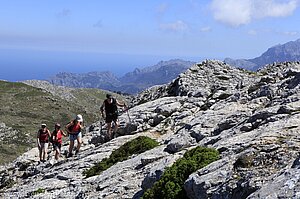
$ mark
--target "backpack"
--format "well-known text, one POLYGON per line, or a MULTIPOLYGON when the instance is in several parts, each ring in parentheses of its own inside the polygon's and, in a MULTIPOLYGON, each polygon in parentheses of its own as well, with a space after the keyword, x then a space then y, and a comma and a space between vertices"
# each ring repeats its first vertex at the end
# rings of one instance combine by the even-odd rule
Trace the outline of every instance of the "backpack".
POLYGON ((67 127, 70 123, 71 125, 67 128, 69 132, 72 132, 74 125, 74 121, 72 121, 68 123, 67 125, 67 127), (71 123, 72 123, 73 124, 71 124, 71 123))
MULTIPOLYGON (((73 123, 68 127, 68 131, 71 132, 72 132, 74 127, 75 127, 75 121, 73 121, 69 123, 68 122, 68 126, 70 123, 73 123)), ((81 131, 81 128, 78 130, 81 131)))

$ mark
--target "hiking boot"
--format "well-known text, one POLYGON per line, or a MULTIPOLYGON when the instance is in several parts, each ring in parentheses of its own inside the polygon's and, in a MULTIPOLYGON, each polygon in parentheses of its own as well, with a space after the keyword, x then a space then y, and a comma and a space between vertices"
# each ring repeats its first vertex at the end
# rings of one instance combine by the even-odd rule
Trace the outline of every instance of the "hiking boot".
POLYGON ((68 158, 73 156, 73 153, 69 153, 67 157, 68 157, 68 158))
POLYGON ((76 156, 79 152, 79 150, 76 150, 75 153, 76 156))
POLYGON ((112 132, 112 134, 111 139, 115 139, 117 136, 115 132, 112 132))

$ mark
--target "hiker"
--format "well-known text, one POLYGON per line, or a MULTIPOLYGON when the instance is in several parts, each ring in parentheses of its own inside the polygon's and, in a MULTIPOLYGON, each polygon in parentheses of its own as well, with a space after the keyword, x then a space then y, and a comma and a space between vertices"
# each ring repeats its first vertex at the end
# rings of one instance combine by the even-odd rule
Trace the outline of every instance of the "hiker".
POLYGON ((44 124, 41 124, 41 129, 38 130, 37 135, 37 144, 39 151, 39 157, 41 162, 45 162, 46 160, 48 146, 49 138, 51 135, 50 131, 46 128, 46 124, 42 123, 44 124))
POLYGON ((105 99, 100 109, 102 117, 105 118, 105 121, 107 125, 108 138, 109 140, 112 139, 112 136, 116 136, 112 134, 114 134, 116 133, 119 126, 118 115, 118 106, 127 108, 125 103, 121 104, 117 99, 113 98, 111 94, 107 94, 106 97, 108 99, 105 99), (112 133, 112 122, 114 122, 114 128, 112 133), (104 113, 104 109, 105 111, 105 116, 104 113))
POLYGON ((70 143, 69 148, 69 152, 68 157, 72 157, 73 155, 72 151, 73 149, 75 140, 77 140, 77 146, 75 154, 76 156, 79 152, 79 150, 82 143, 82 135, 81 131, 83 128, 83 119, 82 115, 78 114, 75 119, 68 124, 67 123, 66 130, 68 132, 69 136, 70 143))
POLYGON ((58 123, 56 123, 55 126, 55 130, 52 132, 51 137, 53 148, 55 151, 55 158, 57 161, 60 155, 62 142, 62 136, 66 136, 66 134, 60 129, 61 127, 62 126, 58 123))

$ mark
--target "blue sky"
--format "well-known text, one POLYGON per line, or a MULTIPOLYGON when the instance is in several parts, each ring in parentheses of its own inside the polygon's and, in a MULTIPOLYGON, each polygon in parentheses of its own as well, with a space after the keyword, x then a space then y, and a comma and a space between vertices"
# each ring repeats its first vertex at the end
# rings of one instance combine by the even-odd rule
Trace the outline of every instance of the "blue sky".
POLYGON ((173 58, 179 58, 196 61, 206 58, 212 58, 223 59, 227 57, 236 58, 252 58, 258 56, 272 46, 295 40, 300 38, 300 22, 299 0, 178 0, 111 0, 107 1, 101 0, 25 0, 0 0, 0 67, 5 69, 0 76, 0 79, 14 80, 19 79, 46 77, 61 71, 78 72, 98 71, 109 70, 120 75, 137 67, 144 67, 155 64, 161 60, 167 60, 173 58), (12 72, 17 69, 23 72, 23 76, 12 78, 12 72))

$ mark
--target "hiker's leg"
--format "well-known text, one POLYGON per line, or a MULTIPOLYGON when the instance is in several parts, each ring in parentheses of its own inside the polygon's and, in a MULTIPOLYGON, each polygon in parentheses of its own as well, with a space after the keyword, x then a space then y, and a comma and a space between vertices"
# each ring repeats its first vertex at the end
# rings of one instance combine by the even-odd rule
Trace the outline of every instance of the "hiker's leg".
POLYGON ((68 154, 69 157, 73 155, 72 152, 72 151, 74 147, 74 143, 77 138, 77 136, 73 134, 70 134, 69 137, 70 142, 69 149, 69 156, 68 154))
POLYGON ((114 131, 114 133, 116 133, 119 127, 119 120, 117 119, 113 122, 115 122, 114 131))
POLYGON ((69 149, 69 154, 72 154, 72 152, 74 145, 74 140, 70 140, 69 149))
POLYGON ((77 147, 76 152, 78 153, 82 143, 82 136, 81 131, 77 136, 77 147))
POLYGON ((111 138, 111 130, 112 132, 111 126, 111 122, 107 123, 107 134, 109 138, 110 140, 111 138))
POLYGON ((39 151, 39 158, 41 162, 42 160, 42 148, 40 146, 39 151))
POLYGON ((41 143, 40 146, 41 144, 40 153, 40 161, 43 161, 45 157, 45 143, 41 143))
POLYGON ((55 151, 55 159, 58 160, 60 154, 60 150, 58 146, 59 145, 55 145, 55 149, 54 147, 55 151))
POLYGON ((57 143, 53 143, 53 147, 55 154, 55 158, 57 161, 58 153, 58 148, 57 143))
POLYGON ((55 159, 58 160, 59 152, 58 153, 58 148, 56 148, 55 153, 55 159))
POLYGON ((45 152, 45 147, 42 151, 42 161, 45 161, 45 155, 46 157, 45 152))
POLYGON ((43 160, 45 161, 47 158, 48 144, 49 143, 44 143, 44 155, 43 160))
POLYGON ((114 119, 114 128, 113 133, 112 133, 114 138, 117 137, 117 131, 119 127, 119 122, 117 118, 115 121, 114 119))

